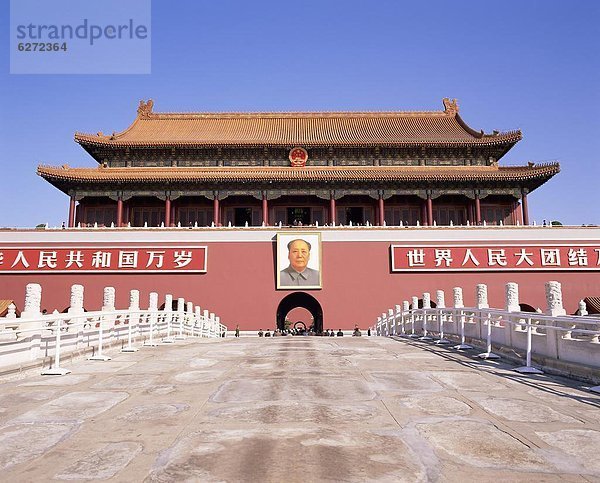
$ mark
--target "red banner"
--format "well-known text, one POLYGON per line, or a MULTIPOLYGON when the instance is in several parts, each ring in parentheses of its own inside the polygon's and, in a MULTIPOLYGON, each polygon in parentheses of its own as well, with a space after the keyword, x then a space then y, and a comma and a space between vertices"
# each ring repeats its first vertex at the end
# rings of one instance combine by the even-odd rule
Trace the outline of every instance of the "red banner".
POLYGON ((207 246, 162 247, 158 246, 147 247, 135 246, 125 246, 121 247, 112 245, 80 248, 51 246, 31 248, 0 247, 0 273, 63 272, 153 272, 164 273, 168 272, 203 273, 207 271, 207 246))
POLYGON ((407 246, 391 245, 392 272, 421 271, 478 271, 565 270, 600 270, 600 245, 571 245, 567 246, 547 245, 461 246, 407 246))

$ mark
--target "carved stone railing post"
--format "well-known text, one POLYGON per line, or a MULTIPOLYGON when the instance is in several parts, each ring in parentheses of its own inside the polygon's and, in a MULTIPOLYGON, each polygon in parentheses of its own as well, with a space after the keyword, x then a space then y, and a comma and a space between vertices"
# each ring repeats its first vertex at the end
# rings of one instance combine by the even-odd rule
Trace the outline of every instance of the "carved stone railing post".
POLYGON ((129 310, 138 311, 139 311, 140 307, 139 303, 140 297, 140 295, 139 290, 132 289, 134 290, 130 290, 130 299, 129 310))
POLYGON ((402 319, 401 317, 402 328, 401 330, 402 334, 406 335, 406 322, 411 319, 410 318, 408 314, 410 307, 409 301, 405 300, 402 303, 402 319))
POLYGON ((154 312, 158 311, 158 293, 152 291, 149 295, 149 311, 154 311, 154 312))
MULTIPOLYGON (((476 308, 481 309, 485 309, 489 308, 488 300, 487 285, 485 284, 476 284, 476 308)), ((478 326, 479 332, 479 339, 483 339, 483 316, 481 312, 479 314, 479 322, 478 326)), ((486 323, 490 323, 489 319, 486 323)))
POLYGON ((201 335, 202 326, 201 317, 201 307, 197 305, 196 304, 194 313, 195 315, 195 327, 200 329, 200 337, 201 335))
POLYGON ((520 312, 519 297, 518 284, 513 282, 507 282, 505 288, 505 297, 506 295, 505 305, 506 311, 511 312, 520 312))
POLYGON ((478 309, 489 308, 488 300, 487 285, 485 284, 477 284, 476 289, 476 306, 478 309))
POLYGON ((418 297, 414 296, 412 297, 411 298, 411 311, 412 309, 411 318, 411 332, 410 336, 413 337, 417 337, 416 332, 416 322, 417 317, 414 311, 418 309, 418 297))
POLYGON ((443 323, 446 319, 445 314, 442 314, 443 309, 445 309, 445 295, 443 290, 437 290, 436 295, 437 321, 438 326, 437 328, 440 335, 440 341, 437 343, 445 343, 443 335, 443 323))
POLYGON ((460 344, 453 348, 460 350, 464 350, 472 348, 470 345, 466 344, 465 325, 465 316, 462 310, 464 307, 463 295, 463 291, 461 287, 453 287, 453 300, 455 309, 460 309, 454 313, 455 322, 460 325, 460 334, 461 340, 460 344))
POLYGON ((148 346, 153 347, 158 345, 154 340, 154 333, 155 331, 159 332, 161 329, 157 328, 158 316, 158 293, 152 291, 149 295, 149 304, 148 308, 149 314, 149 336, 148 340, 144 342, 144 346, 148 346))
POLYGON ((445 308, 445 295, 443 290, 437 290, 436 293, 436 304, 437 308, 445 308))
MULTIPOLYGON (((71 285, 70 300, 70 306, 67 311, 68 314, 77 315, 84 314, 84 286, 77 284, 71 285)), ((83 332, 84 330, 83 323, 85 319, 81 317, 77 318, 73 318, 69 319, 67 329, 70 333, 72 328, 68 326, 73 326, 77 332, 76 345, 78 346, 83 343, 83 332)))
POLYGON ((383 332, 382 317, 380 316, 377 317, 376 334, 378 336, 382 336, 383 334, 383 332))
POLYGON ((401 305, 397 304, 395 306, 395 316, 394 329, 394 333, 395 335, 399 335, 399 333, 398 326, 401 321, 402 315, 402 309, 401 305))
POLYGON ((418 309, 418 297, 414 296, 412 297, 411 298, 411 309, 414 310, 418 309))
POLYGON ((190 332, 193 337, 194 333, 194 306, 193 302, 188 301, 186 304, 186 320, 190 325, 190 332))
POLYGON ((69 313, 79 314, 84 312, 84 287, 81 285, 75 284, 71 286, 70 305, 68 312, 69 313))
POLYGON ((394 314, 394 310, 392 309, 388 309, 387 325, 388 327, 388 335, 395 335, 394 327, 395 325, 394 314))
POLYGON ((123 352, 135 352, 138 350, 132 346, 134 331, 135 330, 139 332, 140 330, 139 326, 140 316, 139 312, 140 308, 139 302, 140 298, 139 290, 133 289, 130 292, 128 313, 128 336, 127 334, 128 343, 126 347, 121 350, 123 352))
POLYGON ((211 312, 209 318, 208 333, 208 337, 210 337, 214 330, 215 318, 215 314, 211 312))
POLYGON ((387 313, 383 312, 381 318, 382 318, 382 322, 383 336, 387 336, 389 335, 388 326, 387 313))
POLYGON ((177 306, 178 328, 178 334, 175 339, 182 340, 186 338, 183 334, 183 328, 185 312, 185 298, 177 298, 177 306))
MULTIPOLYGON (((420 340, 432 340, 427 334, 427 326, 430 316, 430 315, 424 312, 422 318, 422 330, 423 334, 420 340)), ((422 299, 423 309, 426 310, 431 309, 431 297, 429 292, 425 292, 422 299)))
POLYGON ((457 308, 462 308, 464 307, 463 296, 463 292, 461 287, 454 287, 453 290, 453 299, 454 307, 457 308))
MULTIPOLYGON (((550 281, 545 284, 547 307, 546 314, 556 317, 557 316, 566 315, 566 312, 563 306, 562 291, 561 284, 557 281, 550 281)), ((559 331, 552 328, 546 328, 546 337, 547 353, 550 357, 559 358, 559 331)), ((549 327, 556 324, 550 321, 545 321, 544 324, 549 327)))
POLYGON ((105 287, 103 291, 103 302, 102 311, 111 311, 115 310, 115 296, 116 292, 114 287, 105 287))
POLYGON ((166 330, 166 336, 163 340, 163 343, 173 343, 174 341, 171 335, 173 318, 173 298, 172 294, 165 294, 165 303, 164 310, 165 314, 166 330))
MULTIPOLYGON (((115 287, 105 287, 103 290, 103 303, 101 311, 109 312, 115 310, 115 287)), ((104 324, 108 330, 105 336, 107 340, 114 337, 114 330, 117 330, 114 326, 114 317, 104 316, 97 322, 104 324)), ((84 342, 83 339, 84 334, 80 330, 78 338, 78 344, 84 342)))
MULTIPOLYGON (((519 297, 518 284, 514 282, 508 282, 505 286, 505 308, 507 312, 520 312, 519 297)), ((507 321, 504 326, 505 332, 505 342, 508 347, 512 347, 513 343, 512 336, 513 331, 522 329, 522 326, 516 324, 516 318, 509 316, 507 321)))
POLYGON ((204 338, 204 336, 208 337, 209 320, 210 318, 209 312, 207 309, 203 310, 203 315, 204 319, 202 327, 202 335, 204 338))
POLYGON ((561 284, 557 281, 550 281, 545 284, 547 307, 546 314, 553 316, 567 315, 563 306, 562 291, 561 284))
MULTIPOLYGON (((140 294, 139 290, 134 289, 130 291, 130 299, 129 310, 133 312, 140 312, 140 294)), ((139 325, 140 321, 140 313, 135 313, 130 315, 129 320, 132 330, 136 330, 139 334, 140 329, 139 325)))
POLYGON ((42 290, 41 285, 35 283, 31 283, 26 286, 24 310, 21 313, 21 319, 26 319, 37 318, 41 316, 41 298, 42 290))

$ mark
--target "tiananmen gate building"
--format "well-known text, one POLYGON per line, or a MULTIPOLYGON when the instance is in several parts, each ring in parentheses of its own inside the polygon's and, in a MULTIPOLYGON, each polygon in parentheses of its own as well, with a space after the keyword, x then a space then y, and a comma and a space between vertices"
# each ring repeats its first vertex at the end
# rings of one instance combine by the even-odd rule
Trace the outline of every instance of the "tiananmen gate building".
POLYGON ((461 118, 456 100, 443 99, 444 110, 393 112, 225 113, 156 113, 152 101, 141 101, 134 122, 121 133, 75 134, 75 139, 98 164, 96 168, 38 166, 39 175, 70 197, 67 229, 0 231, 0 286, 5 298, 19 299, 29 281, 42 284, 49 309, 67 307, 70 284, 84 284, 90 307, 100 306, 103 286, 114 286, 123 305, 129 289, 138 288, 146 301, 150 291, 203 301, 228 325, 239 324, 242 331, 280 327, 289 312, 301 306, 311 312, 316 329, 369 326, 384 308, 441 288, 449 297, 454 286, 464 287, 466 304, 473 301, 476 283, 488 283, 491 305, 503 306, 504 283, 512 281, 520 283, 523 306, 545 307, 544 281, 562 281, 566 308, 574 313, 581 298, 600 295, 600 231, 593 227, 529 227, 528 194, 560 172, 558 163, 503 166, 500 159, 523 137, 520 131, 483 133, 470 127, 461 118))

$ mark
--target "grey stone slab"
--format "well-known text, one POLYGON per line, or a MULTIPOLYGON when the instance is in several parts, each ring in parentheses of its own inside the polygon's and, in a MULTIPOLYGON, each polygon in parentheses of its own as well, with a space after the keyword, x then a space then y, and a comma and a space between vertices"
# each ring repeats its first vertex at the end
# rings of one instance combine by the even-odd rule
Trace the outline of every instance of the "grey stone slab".
POLYGON ((73 421, 89 419, 108 410, 117 404, 125 400, 129 395, 125 392, 109 392, 87 391, 85 392, 73 392, 60 397, 44 404, 38 408, 30 410, 14 419, 13 422, 44 422, 73 421))
POLYGON ((144 388, 152 385, 159 377, 155 375, 141 374, 119 374, 110 377, 91 386, 94 389, 100 389, 105 390, 109 389, 124 390, 130 390, 144 388))
POLYGON ((195 369, 209 367, 216 365, 219 361, 215 359, 197 358, 192 358, 189 362, 190 367, 195 369))
POLYGON ((454 389, 468 391, 495 391, 506 390, 507 386, 500 381, 492 376, 482 374, 474 370, 472 371, 447 371, 443 372, 435 371, 430 373, 430 375, 444 384, 454 389))
POLYGON ((81 364, 83 365, 78 369, 78 373, 101 374, 113 374, 121 370, 126 369, 136 364, 136 360, 123 361, 113 360, 106 361, 87 361, 81 364))
POLYGON ((116 443, 109 443, 74 463, 55 475, 54 478, 60 480, 105 480, 113 477, 124 468, 142 451, 143 447, 140 443, 132 442, 118 442, 116 443))
POLYGON ((428 396, 412 396, 403 398, 398 400, 402 405, 408 408, 415 409, 426 414, 436 416, 446 416, 450 417, 461 416, 469 416, 472 412, 472 408, 468 404, 453 397, 438 395, 434 397, 428 396))
MULTIPOLYGON (((541 431, 536 433, 544 442, 553 447, 568 455, 584 468, 583 472, 594 476, 600 478, 600 431, 585 429, 565 429, 563 430, 548 432, 541 431)), ((571 464, 568 460, 565 464, 571 464)))
POLYGON ((149 477, 149 481, 270 481, 390 481, 407 482, 424 481, 426 473, 398 434, 378 434, 374 432, 345 432, 309 430, 301 428, 197 431, 182 437, 171 447, 161 453, 156 460, 149 477))
POLYGON ((292 401, 341 400, 350 398, 356 401, 374 400, 375 394, 364 381, 329 377, 320 379, 300 378, 275 378, 263 380, 248 380, 240 379, 225 382, 211 397, 212 402, 232 402, 267 401, 288 400, 292 401))
POLYGON ((118 418, 132 422, 145 421, 157 421, 171 418, 181 412, 189 410, 190 406, 186 404, 181 404, 173 403, 169 404, 162 403, 152 404, 136 406, 131 409, 124 415, 118 418))
POLYGON ((37 386, 74 386, 89 380, 92 376, 88 374, 69 374, 64 376, 43 376, 35 377, 20 384, 20 386, 28 387, 37 386))
POLYGON ((170 394, 177 391, 177 387, 175 385, 165 384, 157 385, 151 386, 147 389, 146 389, 145 393, 153 395, 165 395, 170 394))
POLYGON ((379 392, 433 392, 440 391, 444 388, 440 384, 429 377, 427 373, 419 372, 368 372, 366 373, 373 381, 372 387, 379 392))
POLYGON ((207 413, 207 419, 224 422, 229 421, 265 424, 296 423, 312 423, 322 425, 340 425, 365 422, 366 421, 384 420, 388 422, 387 414, 375 403, 354 403, 350 404, 342 402, 334 404, 320 404, 309 402, 286 401, 274 403, 255 403, 250 406, 236 404, 218 405, 207 413))
POLYGON ((517 467, 527 471, 557 471, 554 466, 538 452, 512 436, 486 421, 479 421, 462 419, 453 421, 443 420, 429 422, 417 423, 416 428, 434 447, 439 457, 443 458, 442 452, 451 458, 465 465, 508 469, 517 467))
POLYGON ((475 395, 469 397, 477 402, 485 410, 497 416, 511 421, 515 421, 537 423, 561 422, 576 425, 580 424, 580 421, 553 409, 548 404, 544 404, 534 401, 475 395))
POLYGON ((0 469, 5 470, 17 465, 34 459, 43 455, 56 445, 70 436, 77 430, 78 425, 73 423, 42 423, 32 424, 25 423, 8 425, 0 428, 0 469))
POLYGON ((174 381, 178 383, 193 384, 201 384, 206 383, 213 382, 220 378, 224 371, 187 371, 175 375, 173 378, 174 381))

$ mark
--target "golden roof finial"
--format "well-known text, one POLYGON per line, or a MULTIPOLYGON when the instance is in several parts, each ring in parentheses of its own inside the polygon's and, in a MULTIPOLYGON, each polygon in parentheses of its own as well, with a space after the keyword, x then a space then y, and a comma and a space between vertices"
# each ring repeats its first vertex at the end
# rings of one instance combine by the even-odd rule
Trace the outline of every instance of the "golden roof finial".
POLYGON ((458 113, 459 109, 457 101, 457 99, 443 98, 443 102, 445 110, 445 112, 449 115, 455 115, 458 113))
POLYGON ((153 101, 154 100, 150 99, 146 102, 144 100, 140 100, 140 102, 137 110, 138 116, 139 117, 149 117, 152 112, 153 106, 153 101))

